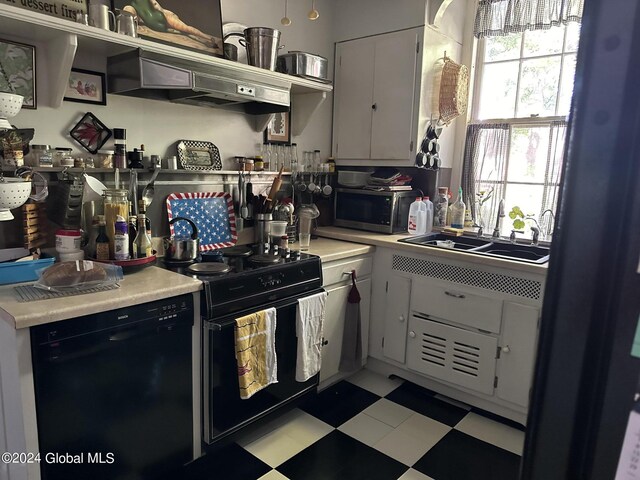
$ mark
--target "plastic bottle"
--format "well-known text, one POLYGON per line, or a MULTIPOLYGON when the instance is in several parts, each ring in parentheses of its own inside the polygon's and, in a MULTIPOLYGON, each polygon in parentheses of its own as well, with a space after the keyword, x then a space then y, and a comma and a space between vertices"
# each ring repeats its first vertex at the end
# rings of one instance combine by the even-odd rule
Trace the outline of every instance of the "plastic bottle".
POLYGON ((434 203, 434 226, 443 227, 447 227, 447 221, 448 199, 447 195, 448 191, 448 187, 438 187, 438 196, 434 203))
POLYGON ((427 208, 423 202, 421 197, 417 197, 415 201, 410 206, 408 221, 408 232, 413 235, 424 235, 426 230, 427 208))
POLYGON ((425 196, 422 200, 425 205, 426 209, 425 235, 432 232, 433 223, 434 219, 434 204, 430 200, 430 196, 425 196))
POLYGON ((114 240, 114 254, 115 260, 129 260, 129 239, 127 222, 124 217, 118 215, 116 218, 114 240))
POLYGON ((458 193, 458 197, 455 202, 451 206, 451 227, 460 229, 464 228, 465 210, 465 205, 462 199, 462 189, 460 186, 458 193))

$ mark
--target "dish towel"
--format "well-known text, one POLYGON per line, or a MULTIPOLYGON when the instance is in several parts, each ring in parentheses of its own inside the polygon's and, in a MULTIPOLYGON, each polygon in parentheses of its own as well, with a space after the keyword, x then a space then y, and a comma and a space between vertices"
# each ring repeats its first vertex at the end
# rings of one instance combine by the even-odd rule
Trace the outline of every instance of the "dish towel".
POLYGON ((344 322, 341 356, 339 367, 339 371, 344 372, 352 372, 362 367, 362 343, 361 320, 360 304, 361 298, 358 290, 356 286, 356 273, 353 269, 351 273, 352 287, 348 297, 344 322))
POLYGON ((320 371, 321 363, 321 353, 323 337, 323 327, 325 315, 325 309, 327 294, 325 291, 317 294, 307 297, 298 300, 296 320, 297 350, 296 373, 296 381, 301 382, 305 382, 320 371))
POLYGON ((270 384, 277 383, 277 360, 275 346, 276 318, 276 308, 271 308, 235 319, 235 346, 238 374, 240 398, 247 399, 270 384))

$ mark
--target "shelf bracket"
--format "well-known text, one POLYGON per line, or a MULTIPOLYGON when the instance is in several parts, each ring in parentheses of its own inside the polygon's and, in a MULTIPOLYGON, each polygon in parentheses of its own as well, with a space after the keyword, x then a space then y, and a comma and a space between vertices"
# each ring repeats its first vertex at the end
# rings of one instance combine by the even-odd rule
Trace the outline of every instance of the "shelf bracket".
POLYGON ((68 33, 64 33, 48 42, 47 49, 47 68, 51 77, 50 103, 52 108, 58 108, 62 106, 63 99, 66 91, 74 59, 76 54, 78 43, 77 35, 68 33))
POLYGON ((301 135, 307 126, 309 122, 319 107, 323 104, 327 97, 327 92, 315 92, 313 93, 302 93, 292 95, 291 105, 292 115, 292 135, 297 136, 301 135))
POLYGON ((275 114, 265 114, 261 115, 256 115, 254 119, 254 130, 257 132, 263 132, 267 127, 267 126, 275 116, 275 114))
POLYGON ((428 4, 428 24, 438 28, 445 12, 448 7, 452 2, 452 0, 431 0, 428 4))

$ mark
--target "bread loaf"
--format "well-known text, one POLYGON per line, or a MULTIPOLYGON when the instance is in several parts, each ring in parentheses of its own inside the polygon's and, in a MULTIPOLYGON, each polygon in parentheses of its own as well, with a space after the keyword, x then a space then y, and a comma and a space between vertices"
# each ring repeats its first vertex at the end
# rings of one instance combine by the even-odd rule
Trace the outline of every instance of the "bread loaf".
POLYGON ((44 271, 40 280, 41 284, 48 287, 70 287, 90 283, 100 283, 106 281, 108 277, 107 271, 104 266, 98 263, 89 261, 69 261, 55 264, 48 268, 44 271))

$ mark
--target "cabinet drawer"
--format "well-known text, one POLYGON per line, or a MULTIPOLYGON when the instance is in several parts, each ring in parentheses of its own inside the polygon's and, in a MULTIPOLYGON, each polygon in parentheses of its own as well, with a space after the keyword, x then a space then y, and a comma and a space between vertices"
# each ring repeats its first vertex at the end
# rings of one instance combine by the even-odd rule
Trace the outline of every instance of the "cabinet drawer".
POLYGON ((490 395, 493 395, 496 366, 497 337, 486 334, 480 334, 429 320, 412 316, 407 347, 407 366, 411 369, 442 380, 490 395))
POLYGON ((370 257, 358 258, 360 259, 331 262, 323 266, 322 270, 323 276, 323 286, 327 286, 338 283, 348 281, 350 277, 344 274, 346 272, 356 271, 357 278, 371 275, 372 269, 372 258, 370 257))
POLYGON ((479 295, 457 287, 447 287, 431 282, 414 282, 411 296, 412 302, 411 307, 412 311, 439 318, 477 329, 494 333, 500 333, 503 301, 479 295))

